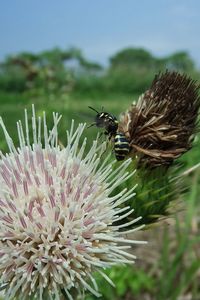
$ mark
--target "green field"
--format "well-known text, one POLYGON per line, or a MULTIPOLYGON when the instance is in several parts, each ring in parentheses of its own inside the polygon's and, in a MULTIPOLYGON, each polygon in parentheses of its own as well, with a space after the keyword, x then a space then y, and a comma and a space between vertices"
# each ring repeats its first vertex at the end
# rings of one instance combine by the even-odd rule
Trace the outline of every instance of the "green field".
MULTIPOLYGON (((95 113, 88 108, 90 105, 100 111, 103 105, 105 110, 111 112, 117 116, 128 108, 132 101, 137 99, 137 95, 133 96, 133 97, 125 95, 100 95, 96 94, 88 96, 78 94, 66 95, 35 96, 3 93, 0 93, 0 100, 1 108, 0 113, 8 129, 15 141, 17 141, 15 133, 16 123, 19 119, 24 120, 24 109, 26 108, 31 113, 31 105, 35 104, 36 113, 40 116, 44 110, 48 117, 48 121, 51 125, 52 117, 52 112, 58 112, 63 115, 60 125, 60 137, 64 143, 66 129, 70 128, 71 120, 74 119, 76 124, 81 123, 87 123, 89 126, 93 121, 95 113)), ((94 127, 87 130, 88 144, 90 146, 91 141, 96 137, 98 130, 94 127)), ((5 144, 1 137, 0 145, 4 148, 5 144)))

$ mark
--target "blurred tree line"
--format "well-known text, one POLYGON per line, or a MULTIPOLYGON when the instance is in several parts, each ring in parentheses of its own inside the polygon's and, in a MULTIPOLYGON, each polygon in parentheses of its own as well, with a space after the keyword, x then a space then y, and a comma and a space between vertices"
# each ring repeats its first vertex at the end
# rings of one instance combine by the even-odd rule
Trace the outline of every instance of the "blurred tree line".
POLYGON ((36 54, 25 52, 14 56, 10 56, 0 63, 0 90, 8 92, 22 92, 26 91, 33 92, 37 92, 41 91, 49 93, 67 93, 76 91, 81 93, 102 92, 140 93, 147 89, 156 73, 166 69, 171 70, 175 70, 189 74, 195 79, 200 79, 200 70, 196 67, 195 63, 187 52, 177 52, 171 55, 161 58, 155 57, 147 50, 140 48, 127 48, 118 52, 110 58, 108 67, 104 67, 97 63, 92 62, 86 59, 78 48, 71 48, 67 50, 62 50, 58 48, 53 49, 36 54))

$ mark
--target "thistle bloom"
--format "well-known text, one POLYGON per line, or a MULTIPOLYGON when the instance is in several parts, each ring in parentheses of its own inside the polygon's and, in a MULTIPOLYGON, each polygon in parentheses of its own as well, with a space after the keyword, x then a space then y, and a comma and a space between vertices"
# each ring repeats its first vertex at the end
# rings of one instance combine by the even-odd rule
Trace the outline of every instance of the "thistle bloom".
POLYGON ((101 157, 105 149, 105 144, 99 145, 95 140, 90 150, 85 156, 84 149, 86 145, 86 138, 79 148, 80 140, 85 125, 81 124, 74 130, 73 122, 70 132, 67 132, 67 147, 59 147, 57 126, 61 116, 53 114, 54 124, 52 130, 48 131, 45 117, 36 119, 35 112, 33 106, 32 124, 33 144, 30 140, 27 112, 25 110, 25 131, 20 121, 16 124, 19 138, 19 148, 15 147, 1 118, 0 122, 9 148, 9 153, 5 155, 1 153, 0 168, 0 279, 1 287, 5 287, 5 296, 6 300, 15 298, 26 299, 30 296, 40 300, 44 299, 44 295, 48 295, 48 299, 60 299, 61 294, 65 294, 67 298, 72 299, 71 290, 88 290, 96 296, 100 295, 92 272, 97 271, 110 282, 110 279, 100 270, 115 264, 134 262, 135 256, 127 251, 133 244, 139 244, 145 242, 126 239, 126 234, 142 228, 126 229, 122 228, 136 223, 140 217, 126 224, 118 222, 132 213, 128 206, 120 209, 120 205, 133 196, 134 186, 130 191, 124 190, 114 196, 112 192, 115 188, 131 176, 126 170, 130 160, 125 161, 118 169, 112 171, 112 165, 108 160, 101 157))

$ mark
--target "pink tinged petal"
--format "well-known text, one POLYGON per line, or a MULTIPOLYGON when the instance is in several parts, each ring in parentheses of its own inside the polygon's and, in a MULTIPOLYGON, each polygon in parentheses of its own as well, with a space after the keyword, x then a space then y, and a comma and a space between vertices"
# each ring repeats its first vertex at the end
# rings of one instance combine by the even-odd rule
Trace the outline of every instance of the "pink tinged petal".
POLYGON ((44 171, 44 158, 42 149, 37 147, 36 151, 35 149, 36 153, 36 160, 37 166, 41 166, 40 167, 43 173, 44 171))
POLYGON ((43 172, 45 168, 44 160, 44 157, 42 149, 41 148, 39 153, 40 157, 40 161, 41 169, 43 172))
POLYGON ((35 197, 33 201, 34 205, 38 205, 41 206, 41 204, 42 200, 41 202, 42 198, 38 196, 39 197, 35 197))
POLYGON ((4 238, 11 238, 15 237, 15 233, 10 231, 8 231, 4 233, 4 238))
POLYGON ((20 222, 24 229, 28 228, 27 227, 27 225, 23 216, 21 215, 19 215, 19 218, 20 222))
POLYGON ((38 206, 37 209, 38 211, 41 216, 41 217, 45 217, 46 216, 44 211, 42 207, 43 206, 38 206))
POLYGON ((79 168, 80 165, 78 164, 74 164, 73 168, 73 172, 72 170, 74 176, 76 176, 78 172, 79 168))
POLYGON ((52 153, 49 151, 47 151, 47 153, 48 159, 52 166, 52 153))
POLYGON ((83 197, 86 198, 91 194, 90 189, 88 189, 84 192, 83 197))
POLYGON ((8 205, 15 214, 17 210, 17 209, 14 203, 12 202, 14 201, 7 200, 8 205))
MULTIPOLYGON (((73 245, 72 244, 71 240, 67 240, 64 244, 66 247, 73 245)), ((64 251, 65 251, 65 250, 64 249, 64 251)))
POLYGON ((15 168, 13 171, 13 175, 14 174, 17 181, 17 183, 20 183, 18 184, 22 183, 21 177, 19 173, 15 168))
POLYGON ((32 275, 31 274, 33 270, 34 264, 33 263, 29 263, 27 266, 27 271, 28 275, 32 275))
POLYGON ((89 178, 87 176, 83 175, 81 179, 81 182, 82 188, 86 182, 86 180, 89 178))
POLYGON ((94 207, 92 203, 90 203, 90 204, 86 206, 84 210, 86 211, 84 212, 89 212, 94 209, 94 207))
POLYGON ((4 171, 1 171, 2 178, 3 178, 6 184, 10 189, 11 187, 10 177, 9 179, 8 177, 4 171))
POLYGON ((52 195, 55 197, 55 191, 54 187, 51 187, 50 190, 52 195))
POLYGON ((55 203, 56 205, 55 201, 55 197, 51 194, 50 193, 49 197, 52 209, 54 206, 55 208, 55 203))
POLYGON ((15 197, 18 198, 19 194, 18 196, 18 192, 16 182, 13 178, 12 181, 12 190, 15 197))
POLYGON ((57 206, 55 209, 54 219, 56 223, 57 222, 59 218, 60 214, 60 210, 57 206))
POLYGON ((74 211, 71 210, 69 214, 69 220, 72 220, 74 216, 74 211))
POLYGON ((90 194, 94 193, 97 188, 98 187, 94 184, 90 184, 90 187, 88 193, 89 191, 89 195, 90 194))
POLYGON ((34 200, 31 200, 28 206, 27 213, 26 213, 31 222, 33 222, 33 218, 32 213, 34 205, 34 200))
POLYGON ((29 193, 28 188, 28 184, 25 178, 23 181, 23 187, 25 195, 28 196, 29 193))
POLYGON ((36 201, 32 200, 31 200, 28 206, 28 207, 29 212, 33 213, 32 212, 34 206, 34 202, 36 201))
POLYGON ((3 200, 1 198, 0 201, 0 206, 4 207, 8 207, 7 206, 3 200))
POLYGON ((66 204, 65 194, 64 191, 61 191, 60 198, 61 196, 61 202, 62 206, 65 206, 66 204))
POLYGON ((69 195, 72 191, 71 182, 67 182, 66 187, 66 195, 69 195))
POLYGON ((92 238, 93 234, 94 233, 90 231, 86 231, 82 233, 83 238, 89 239, 92 238))
POLYGON ((84 226, 87 226, 94 223, 94 219, 92 218, 88 218, 90 219, 84 220, 84 226))
POLYGON ((49 152, 48 154, 48 158, 52 166, 52 167, 56 167, 57 163, 56 162, 56 154, 52 152, 49 152))
POLYGON ((4 165, 2 162, 1 167, 2 171, 5 173, 8 178, 10 178, 11 174, 12 174, 13 170, 8 168, 5 162, 4 165))
POLYGON ((50 175, 48 179, 48 184, 49 186, 53 186, 53 177, 50 175))
POLYGON ((40 158, 39 149, 37 149, 39 148, 35 149, 36 157, 36 163, 38 167, 40 164, 40 158))
POLYGON ((87 248, 86 247, 85 245, 81 244, 77 244, 76 247, 77 251, 84 251, 85 252, 87 248))
POLYGON ((24 162, 27 163, 28 161, 28 153, 27 149, 24 149, 23 154, 24 158, 24 162))
POLYGON ((45 176, 45 184, 48 184, 49 180, 49 175, 47 169, 44 170, 45 176))
POLYGON ((22 166, 20 162, 19 157, 18 155, 15 155, 15 160, 19 171, 22 175, 23 171, 22 166))
POLYGON ((53 158, 53 167, 57 167, 57 160, 56 153, 54 153, 52 154, 53 158))
POLYGON ((60 173, 60 175, 62 178, 63 180, 65 177, 66 171, 66 167, 64 165, 60 173))
POLYGON ((25 171, 25 175, 27 180, 29 184, 32 184, 32 181, 30 176, 30 172, 26 169, 25 171))
POLYGON ((33 222, 34 220, 32 214, 32 212, 28 212, 27 215, 30 221, 33 222))
POLYGON ((6 216, 1 217, 1 219, 10 224, 13 224, 13 219, 8 215, 4 215, 6 216))
POLYGON ((43 227, 41 223, 39 222, 37 222, 35 223, 37 227, 41 230, 43 229, 43 227))
POLYGON ((31 171, 34 173, 36 172, 34 163, 33 154, 31 153, 31 149, 29 152, 29 159, 31 171))
POLYGON ((34 175, 34 179, 37 186, 38 188, 41 184, 40 181, 37 175, 34 175))
POLYGON ((68 174, 66 178, 66 183, 71 181, 73 177, 70 171, 68 170, 67 169, 68 173, 68 174))
POLYGON ((3 159, 3 162, 9 171, 12 172, 12 167, 9 162, 8 159, 3 159))
POLYGON ((77 188, 77 191, 75 197, 75 201, 78 201, 80 198, 80 188, 77 188))
POLYGON ((1 258, 6 254, 4 252, 0 252, 0 258, 1 258))

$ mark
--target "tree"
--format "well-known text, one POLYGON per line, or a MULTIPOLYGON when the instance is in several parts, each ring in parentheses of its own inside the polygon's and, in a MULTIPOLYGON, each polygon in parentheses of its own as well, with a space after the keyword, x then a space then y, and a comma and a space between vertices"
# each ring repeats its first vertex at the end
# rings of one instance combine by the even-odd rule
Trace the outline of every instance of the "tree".
POLYGON ((129 92, 131 93, 144 91, 148 87, 150 83, 153 78, 153 73, 154 75, 157 65, 157 59, 148 51, 141 48, 128 48, 119 52, 113 56, 110 60, 110 67, 108 71, 107 76, 108 77, 107 82, 109 83, 110 87, 113 91, 129 92))
POLYGON ((177 52, 165 58, 165 62, 166 68, 170 70, 174 70, 189 73, 195 70, 195 64, 193 60, 188 53, 184 51, 179 51, 181 52, 177 52))
POLYGON ((154 58, 150 52, 141 48, 127 48, 117 53, 112 57, 110 59, 111 68, 115 68, 120 66, 125 66, 133 68, 134 67, 146 67, 144 68, 154 67, 156 63, 156 59, 154 58))

